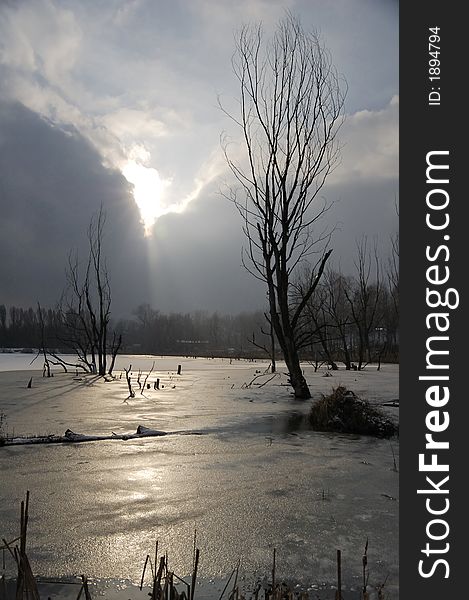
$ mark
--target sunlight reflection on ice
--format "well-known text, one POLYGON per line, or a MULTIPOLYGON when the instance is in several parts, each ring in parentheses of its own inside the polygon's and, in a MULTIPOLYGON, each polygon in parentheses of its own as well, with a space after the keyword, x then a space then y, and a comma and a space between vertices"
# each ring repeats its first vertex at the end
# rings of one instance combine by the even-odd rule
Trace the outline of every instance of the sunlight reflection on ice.
MULTIPOLYGON (((281 384, 255 389, 243 387, 264 364, 218 360, 122 356, 118 366, 132 364, 134 369, 150 369, 155 360, 155 375, 168 380, 182 363, 182 375, 176 379, 176 389, 151 390, 123 403, 128 394, 125 379, 84 385, 61 373, 49 380, 34 376, 33 390, 26 389, 26 371, 1 372, 0 405, 7 414, 8 425, 18 431, 64 431, 63 423, 83 433, 134 432, 139 423, 170 432, 167 436, 137 440, 93 442, 71 446, 61 444, 32 447, 6 447, 0 453, 2 480, 2 502, 0 508, 1 535, 13 536, 17 528, 17 499, 31 489, 29 549, 35 566, 43 575, 58 576, 82 572, 97 577, 124 577, 138 583, 146 554, 153 552, 156 539, 162 551, 167 550, 177 573, 190 571, 195 526, 201 551, 201 577, 228 576, 241 554, 246 572, 266 574, 271 566, 271 548, 277 547, 282 557, 282 567, 299 580, 312 573, 326 581, 334 572, 335 546, 340 542, 344 558, 344 578, 354 578, 356 551, 369 536, 374 556, 382 562, 374 566, 373 577, 398 581, 398 501, 398 480, 389 441, 355 436, 317 434, 297 427, 297 413, 308 410, 308 404, 298 404, 281 384), (181 435, 173 432, 199 429, 204 435, 181 435)), ((385 366, 382 371, 368 370, 361 373, 341 371, 326 379, 307 368, 313 394, 317 396, 331 386, 343 383, 376 403, 398 397, 398 367, 385 366)), ((8 367, 22 357, 7 357, 8 367)), ((398 441, 393 442, 393 450, 398 457, 398 441)))

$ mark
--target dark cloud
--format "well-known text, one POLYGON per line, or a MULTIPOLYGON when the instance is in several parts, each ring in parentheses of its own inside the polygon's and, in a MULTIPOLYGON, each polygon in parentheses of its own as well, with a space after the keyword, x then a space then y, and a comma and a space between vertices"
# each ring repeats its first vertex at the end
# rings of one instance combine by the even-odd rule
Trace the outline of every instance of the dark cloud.
POLYGON ((390 237, 398 232, 398 218, 396 210, 396 204, 398 193, 398 184, 396 179, 384 181, 366 182, 366 185, 358 182, 334 186, 327 194, 328 199, 334 203, 323 220, 335 230, 331 240, 333 251, 331 262, 338 266, 347 274, 352 274, 355 269, 354 263, 356 259, 357 245, 364 237, 368 237, 370 249, 376 243, 378 252, 384 265, 391 253, 390 237))
POLYGON ((124 299, 125 290, 138 285, 145 296, 145 281, 140 274, 146 271, 146 256, 142 242, 138 211, 135 206, 127 183, 120 173, 104 168, 96 151, 73 129, 66 132, 53 126, 19 104, 1 104, 0 109, 0 279, 1 285, 0 302, 28 306, 40 301, 43 305, 53 305, 58 299, 64 286, 64 275, 69 253, 76 250, 80 256, 86 257, 86 233, 91 218, 102 205, 107 214, 106 243, 109 266, 115 281, 117 305, 122 310, 127 304, 124 299))
POLYGON ((206 309, 232 313, 243 310, 256 309, 264 305, 265 292, 263 286, 249 275, 242 266, 241 255, 241 248, 245 241, 241 229, 241 220, 233 205, 219 193, 215 184, 207 188, 203 196, 189 205, 187 210, 180 214, 168 214, 157 221, 152 238, 148 242, 153 258, 154 292, 156 303, 165 307, 176 306, 181 310, 206 309))

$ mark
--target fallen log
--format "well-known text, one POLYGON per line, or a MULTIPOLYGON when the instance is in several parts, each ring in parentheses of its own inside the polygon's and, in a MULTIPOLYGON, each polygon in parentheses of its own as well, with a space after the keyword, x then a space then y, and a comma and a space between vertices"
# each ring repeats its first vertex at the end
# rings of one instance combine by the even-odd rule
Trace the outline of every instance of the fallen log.
POLYGON ((75 443, 110 440, 123 440, 136 439, 148 437, 158 437, 167 435, 168 432, 152 429, 139 424, 135 433, 118 434, 114 433, 101 435, 88 435, 75 432, 69 429, 66 430, 63 436, 57 435, 22 437, 21 436, 4 439, 4 446, 15 445, 44 444, 57 443, 75 443))

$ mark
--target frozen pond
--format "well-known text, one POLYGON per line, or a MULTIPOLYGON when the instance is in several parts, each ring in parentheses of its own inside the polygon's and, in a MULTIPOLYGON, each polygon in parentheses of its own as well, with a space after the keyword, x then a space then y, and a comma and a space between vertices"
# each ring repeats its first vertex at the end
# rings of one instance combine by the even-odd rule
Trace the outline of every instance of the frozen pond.
MULTIPOLYGON (((131 433, 139 424, 170 433, 163 437, 134 440, 9 447, 0 448, 1 489, 0 534, 10 540, 17 536, 19 503, 29 488, 31 497, 28 549, 36 574, 59 578, 83 573, 100 579, 123 579, 139 583, 146 554, 152 553, 156 539, 161 550, 167 550, 172 568, 182 576, 190 574, 195 527, 201 555, 200 576, 207 582, 214 580, 214 597, 219 597, 219 582, 228 576, 241 558, 241 571, 249 582, 270 574, 273 548, 277 548, 278 576, 290 576, 307 587, 334 586, 336 549, 342 549, 343 579, 347 588, 360 589, 361 561, 365 540, 369 539, 368 560, 371 586, 385 582, 389 598, 398 598, 398 475, 393 468, 393 452, 398 462, 398 441, 310 432, 301 425, 301 418, 311 404, 293 400, 282 374, 261 387, 271 376, 259 377, 250 387, 246 385, 267 368, 267 362, 147 357, 120 357, 116 372, 132 364, 134 386, 139 368, 147 373, 155 359, 155 369, 148 379, 151 388, 129 399, 125 378, 107 382, 93 377, 55 372, 53 379, 43 379, 40 371, 26 371, 33 356, 0 355, 0 388, 0 411, 5 414, 9 434, 63 434, 66 429, 85 434, 131 433), (160 390, 153 389, 157 377, 160 381, 160 390), (180 363, 182 375, 175 374, 180 363), (31 390, 26 386, 33 376, 31 390)), ((384 365, 379 373, 373 366, 362 372, 337 371, 329 378, 307 366, 306 373, 314 398, 341 384, 377 404, 398 398, 398 366, 384 365)), ((398 409, 387 409, 397 419, 398 409)))

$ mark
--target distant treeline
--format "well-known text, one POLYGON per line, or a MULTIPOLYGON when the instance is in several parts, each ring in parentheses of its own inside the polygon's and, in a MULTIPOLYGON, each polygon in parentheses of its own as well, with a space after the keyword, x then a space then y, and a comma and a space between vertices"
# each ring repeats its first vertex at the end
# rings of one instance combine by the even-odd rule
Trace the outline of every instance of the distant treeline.
MULTIPOLYGON (((308 304, 301 330, 300 348, 302 358, 319 364, 328 363, 333 369, 340 361, 348 368, 361 368, 369 362, 399 362, 398 307, 397 289, 375 280, 348 277, 330 270, 324 277, 308 304)), ((145 304, 138 307, 131 318, 110 322, 110 333, 122 334, 120 353, 171 354, 194 356, 272 357, 272 341, 269 324, 263 311, 244 312, 236 315, 227 315, 202 311, 165 314, 145 304)), ((70 332, 65 323, 63 309, 27 308, 0 306, 0 348, 40 348, 44 346, 51 351, 70 352, 70 332)), ((280 352, 276 350, 276 357, 280 359, 280 352)))
MULTIPOLYGON (((204 355, 242 353, 242 354, 259 353, 250 341, 254 338, 261 341, 264 336, 261 330, 267 328, 263 311, 246 312, 235 315, 222 315, 217 312, 211 313, 200 311, 189 313, 175 313, 165 314, 147 305, 141 305, 134 312, 133 318, 119 320, 111 323, 111 331, 122 333, 123 337, 121 353, 204 355)), ((65 352, 70 351, 68 343, 70 333, 64 322, 62 309, 28 308, 0 305, 0 348, 25 348, 38 349, 42 347, 44 341, 49 350, 65 352)))

